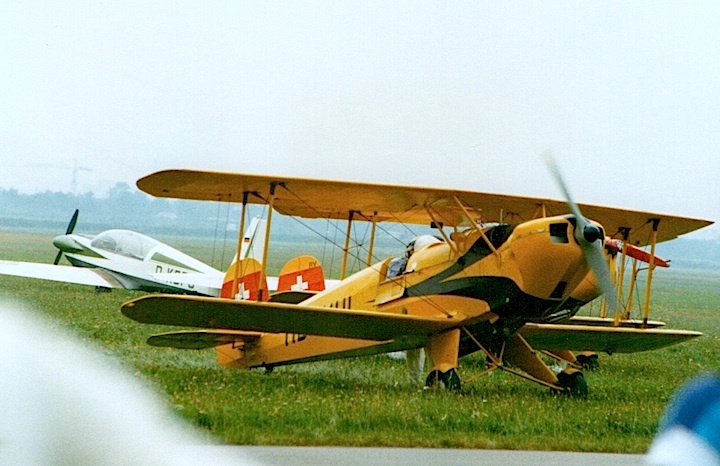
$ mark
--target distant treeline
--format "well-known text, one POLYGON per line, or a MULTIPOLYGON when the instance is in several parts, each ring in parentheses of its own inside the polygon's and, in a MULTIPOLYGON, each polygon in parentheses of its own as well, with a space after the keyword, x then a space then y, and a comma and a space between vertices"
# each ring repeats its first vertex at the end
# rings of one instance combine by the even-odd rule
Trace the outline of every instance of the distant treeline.
MULTIPOLYGON (((76 195, 62 192, 46 192, 34 194, 23 194, 14 189, 0 189, 0 229, 49 232, 59 234, 64 232, 72 214, 76 208, 81 211, 75 233, 94 234, 110 228, 132 229, 149 235, 210 237, 217 238, 224 236, 236 237, 241 209, 239 204, 154 198, 125 183, 118 183, 108 191, 107 196, 97 197, 90 193, 76 195)), ((720 270, 720 241, 716 239, 679 238, 679 239, 658 245, 657 254, 672 260, 672 266, 720 270)), ((273 219, 273 238, 285 241, 320 240, 326 239, 341 246, 345 234, 346 222, 298 219, 276 215, 273 219)), ((377 240, 378 244, 401 249, 414 235, 431 232, 426 228, 384 223, 379 228, 377 240)), ((368 235, 368 225, 364 222, 357 222, 352 236, 361 243, 368 235)), ((249 215, 266 217, 266 210, 259 206, 249 206, 249 215)))
POLYGON ((186 201, 154 198, 131 187, 126 183, 118 183, 108 191, 107 197, 97 197, 91 193, 73 194, 62 192, 45 192, 33 194, 23 194, 14 189, 0 190, 0 203, 2 207, 0 223, 4 228, 57 229, 64 229, 75 209, 80 209, 80 214, 77 232, 93 233, 110 228, 121 228, 132 229, 148 233, 181 234, 203 233, 215 229, 221 209, 224 229, 227 215, 232 215, 230 229, 239 221, 239 206, 221 206, 217 203, 194 201, 186 201))
MULTIPOLYGON (((104 197, 97 197, 91 193, 77 194, 50 191, 33 194, 23 194, 14 189, 0 189, 0 229, 48 232, 60 234, 64 232, 75 209, 81 210, 75 233, 94 234, 112 228, 132 229, 149 235, 215 237, 226 235, 236 236, 242 207, 236 203, 227 203, 154 198, 125 183, 116 183, 104 197)), ((332 222, 284 217, 276 214, 273 218, 273 238, 288 240, 329 238, 333 241, 342 243, 346 228, 346 222, 332 222)), ((386 225, 380 228, 388 229, 401 245, 425 229, 393 225, 386 225)), ((266 208, 252 204, 248 209, 249 217, 259 216, 266 217, 266 208)), ((366 222, 358 222, 354 236, 367 234, 368 226, 366 222)))

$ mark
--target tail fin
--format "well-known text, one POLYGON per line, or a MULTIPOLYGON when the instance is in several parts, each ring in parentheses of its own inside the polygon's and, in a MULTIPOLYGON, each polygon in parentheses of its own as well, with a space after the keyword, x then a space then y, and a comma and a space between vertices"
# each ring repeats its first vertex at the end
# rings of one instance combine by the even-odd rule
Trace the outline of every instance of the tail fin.
MULTIPOLYGON (((220 294, 220 298, 227 298, 239 300, 267 301, 269 296, 266 278, 258 261, 253 258, 245 258, 238 262, 234 260, 226 272, 220 294), (261 284, 263 292, 260 294, 261 284)), ((222 365, 230 367, 244 367, 245 353, 245 343, 239 344, 239 340, 229 343, 216 345, 216 355, 218 362, 222 365)))
POLYGON ((254 217, 246 230, 242 240, 240 256, 243 259, 252 258, 258 261, 262 261, 264 250, 266 230, 266 225, 267 221, 258 217, 254 217))
POLYGON ((325 288, 325 283, 323 270, 318 260, 312 256, 305 255, 292 259, 285 264, 281 270, 278 280, 277 291, 323 291, 325 288))
POLYGON ((226 272, 221 291, 220 297, 241 300, 266 301, 269 296, 266 278, 258 261, 252 258, 242 259, 239 263, 233 262, 226 272), (261 299, 259 300, 261 284, 263 291, 261 299), (235 278, 237 272, 237 279, 235 278))

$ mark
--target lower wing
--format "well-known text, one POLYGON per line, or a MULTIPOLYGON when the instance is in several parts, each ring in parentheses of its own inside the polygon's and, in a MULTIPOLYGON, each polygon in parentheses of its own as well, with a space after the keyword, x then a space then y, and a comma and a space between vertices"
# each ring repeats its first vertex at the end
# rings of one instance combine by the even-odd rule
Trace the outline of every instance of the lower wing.
POLYGON ((640 328, 656 328, 665 326, 665 322, 648 320, 646 323, 641 320, 624 319, 617 321, 612 317, 608 318, 581 316, 573 316, 562 324, 602 327, 617 327, 640 328))
POLYGON ((309 306, 270 302, 245 301, 191 296, 159 295, 149 295, 124 303, 121 312, 128 317, 141 323, 171 325, 215 329, 229 329, 246 331, 276 333, 290 333, 383 341, 405 336, 427 336, 462 324, 462 318, 430 318, 356 310, 309 306))
POLYGON ((639 328, 552 324, 542 324, 528 323, 521 328, 520 333, 533 348, 540 350, 558 351, 563 350, 605 352, 609 354, 616 353, 629 353, 653 350, 676 344, 703 335, 700 332, 654 328, 639 328))

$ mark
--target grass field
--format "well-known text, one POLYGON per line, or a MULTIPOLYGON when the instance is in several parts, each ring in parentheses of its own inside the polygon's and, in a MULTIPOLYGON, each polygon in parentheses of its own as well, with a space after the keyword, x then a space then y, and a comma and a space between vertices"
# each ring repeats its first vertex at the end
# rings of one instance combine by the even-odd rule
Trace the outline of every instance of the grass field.
MULTIPOLYGON (((133 292, 96 293, 89 287, 0 276, 0 298, 20 303, 22 309, 47 316, 56 325, 120 361, 135 376, 149 382, 178 414, 230 444, 327 445, 528 449, 639 453, 646 450, 668 399, 679 384, 699 373, 720 369, 717 354, 720 326, 716 305, 720 302, 720 275, 661 270, 654 281, 652 318, 665 320, 669 326, 702 331, 706 335, 691 342, 654 352, 634 355, 601 355, 601 368, 585 374, 591 393, 586 400, 552 395, 548 389, 504 373, 495 373, 464 386, 463 395, 421 390, 406 383, 404 362, 382 356, 334 361, 278 368, 274 372, 229 370, 216 364, 213 351, 181 351, 148 347, 145 343, 146 336, 169 328, 140 325, 122 316, 119 310, 121 303, 141 294, 133 292)), ((0 233, 0 259, 50 262, 55 254, 51 235, 0 233)), ((210 254, 201 241, 187 240, 168 241, 173 245, 206 261, 210 254)), ((465 379, 483 370, 483 359, 476 355, 461 359, 459 372, 465 379)), ((280 256, 289 253, 290 245, 273 251, 280 256)))

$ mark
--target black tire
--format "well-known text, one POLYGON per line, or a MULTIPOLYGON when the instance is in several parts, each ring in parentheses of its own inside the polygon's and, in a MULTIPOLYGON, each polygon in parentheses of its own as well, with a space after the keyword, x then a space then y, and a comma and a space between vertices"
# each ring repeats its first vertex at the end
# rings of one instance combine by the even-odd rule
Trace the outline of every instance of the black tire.
POLYGON ((432 371, 428 376, 425 383, 426 387, 435 387, 449 391, 459 392, 461 389, 461 384, 460 379, 455 369, 449 369, 448 371, 442 372, 438 370, 432 371))
POLYGON ((599 368, 599 359, 597 353, 592 353, 590 354, 577 354, 576 359, 577 363, 580 364, 583 369, 588 370, 595 370, 599 368))
POLYGON ((582 372, 575 370, 569 371, 560 372, 557 376, 558 380, 558 385, 563 389, 562 393, 569 395, 569 396, 583 398, 587 397, 589 392, 588 387, 582 372))

